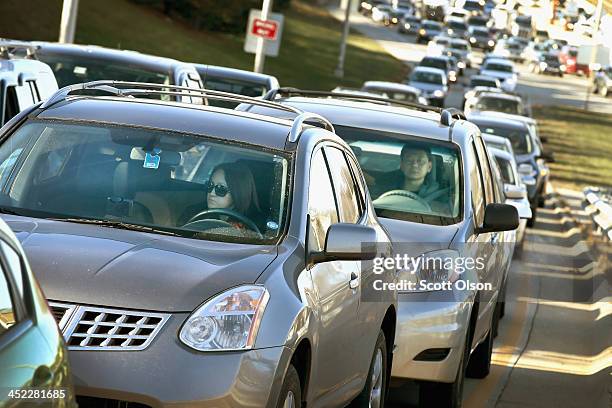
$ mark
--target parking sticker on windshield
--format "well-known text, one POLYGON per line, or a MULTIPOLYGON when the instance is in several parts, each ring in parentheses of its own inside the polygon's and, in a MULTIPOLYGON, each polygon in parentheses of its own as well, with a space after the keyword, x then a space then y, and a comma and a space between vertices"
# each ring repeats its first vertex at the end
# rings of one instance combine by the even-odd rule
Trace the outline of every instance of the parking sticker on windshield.
POLYGON ((158 169, 159 167, 160 162, 160 158, 159 154, 161 153, 161 149, 157 148, 155 148, 152 153, 148 152, 146 152, 145 158, 143 166, 145 168, 154 169, 158 169))

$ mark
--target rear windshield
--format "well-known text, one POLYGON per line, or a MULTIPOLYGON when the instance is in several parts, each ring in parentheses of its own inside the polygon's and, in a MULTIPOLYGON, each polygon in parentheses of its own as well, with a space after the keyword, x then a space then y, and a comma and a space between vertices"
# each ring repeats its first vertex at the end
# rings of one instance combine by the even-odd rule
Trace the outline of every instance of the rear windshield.
POLYGON ((504 64, 494 63, 495 62, 490 62, 485 65, 484 70, 488 70, 511 73, 513 72, 513 70, 512 66, 504 64))
POLYGON ((442 26, 439 24, 428 22, 422 24, 422 27, 429 30, 441 30, 442 26))
POLYGON ((434 58, 425 58, 418 64, 421 66, 435 68, 446 70, 447 68, 447 61, 445 60, 434 58))
POLYGON ((456 21, 452 21, 448 23, 448 27, 454 29, 462 30, 466 30, 467 29, 467 25, 465 23, 456 21))
POLYGON ((161 84, 170 84, 171 81, 169 72, 160 72, 131 66, 117 62, 95 58, 84 58, 82 55, 77 58, 67 55, 55 55, 41 54, 36 57, 46 63, 52 68, 58 83, 59 87, 80 83, 98 80, 114 80, 136 82, 143 82, 161 84))
POLYGON ((427 83, 439 85, 443 85, 443 79, 441 74, 437 73, 428 72, 420 71, 416 71, 410 77, 411 81, 416 82, 427 83))
POLYGON ((528 130, 525 130, 513 128, 509 128, 497 125, 479 125, 477 124, 482 132, 499 136, 504 137, 510 140, 513 149, 516 154, 526 154, 531 153, 532 149, 531 140, 528 130))
POLYGON ((470 82, 470 86, 473 87, 481 86, 497 88, 497 84, 494 80, 479 78, 472 78, 470 82))
POLYGON ((82 222, 113 222, 138 230, 145 228, 188 238, 260 244, 276 242, 282 233, 289 196, 290 156, 240 144, 222 144, 201 136, 123 126, 36 121, 22 126, 0 146, 0 206, 20 215, 42 218, 65 219, 82 222))
POLYGON ((476 109, 482 111, 493 111, 506 113, 520 115, 524 112, 521 112, 521 107, 518 101, 510 99, 484 96, 478 99, 478 101, 476 105, 476 109))
POLYGON ((451 42, 450 44, 450 48, 454 49, 461 50, 465 51, 469 49, 467 44, 466 43, 458 42, 451 42))

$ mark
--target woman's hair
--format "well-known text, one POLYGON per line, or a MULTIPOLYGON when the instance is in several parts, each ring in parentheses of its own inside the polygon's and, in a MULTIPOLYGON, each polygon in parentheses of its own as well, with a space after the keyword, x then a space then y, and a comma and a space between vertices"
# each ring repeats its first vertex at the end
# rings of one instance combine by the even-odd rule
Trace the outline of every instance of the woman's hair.
POLYGON ((228 188, 232 195, 235 211, 245 215, 255 212, 259 213, 261 211, 259 205, 255 182, 251 171, 245 163, 238 162, 232 163, 223 163, 214 167, 211 173, 211 178, 216 171, 223 170, 228 188))

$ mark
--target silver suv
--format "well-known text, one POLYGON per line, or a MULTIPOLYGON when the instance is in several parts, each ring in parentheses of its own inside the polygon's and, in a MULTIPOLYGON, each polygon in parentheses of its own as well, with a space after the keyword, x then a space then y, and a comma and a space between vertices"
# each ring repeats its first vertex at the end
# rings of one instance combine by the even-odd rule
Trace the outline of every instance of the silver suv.
POLYGON ((391 254, 390 240, 377 220, 356 158, 347 144, 333 133, 333 126, 320 116, 270 102, 210 90, 202 91, 173 86, 102 81, 65 87, 45 103, 23 112, 3 131, 0 149, 0 211, 22 242, 68 345, 79 405, 89 407, 123 405, 189 407, 247 406, 320 407, 342 406, 354 400, 358 407, 381 406, 384 401, 395 335, 396 295, 379 296, 370 289, 373 278, 387 284, 395 280, 395 271, 377 275, 362 261, 391 254), (291 114, 290 120, 206 106, 154 100, 147 96, 185 94, 255 104, 291 114))
MULTIPOLYGON (((467 121, 456 111, 394 101, 395 106, 388 106, 390 99, 336 94, 281 88, 269 93, 265 98, 296 108, 318 113, 330 120, 336 131, 354 150, 366 178, 377 216, 392 238, 395 259, 428 260, 402 267, 399 281, 397 333, 392 375, 397 380, 421 380, 420 395, 421 406, 458 407, 461 403, 464 374, 483 379, 489 372, 493 339, 502 307, 506 279, 514 244, 506 240, 502 232, 517 229, 519 220, 516 208, 507 204, 491 166, 492 162, 478 128, 467 121)), ((265 107, 242 107, 253 112, 263 112, 265 107)))

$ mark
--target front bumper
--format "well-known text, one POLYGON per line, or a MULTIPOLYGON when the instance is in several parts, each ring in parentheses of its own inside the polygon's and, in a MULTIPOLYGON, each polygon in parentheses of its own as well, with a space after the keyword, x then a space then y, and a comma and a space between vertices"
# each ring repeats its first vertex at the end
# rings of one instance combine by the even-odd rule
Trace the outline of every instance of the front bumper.
POLYGON ((135 402, 154 407, 231 407, 235 406, 252 407, 276 406, 283 377, 291 355, 291 350, 283 346, 250 351, 205 353, 193 350, 182 344, 177 335, 179 328, 188 315, 173 315, 164 328, 146 350, 138 351, 70 351, 69 354, 77 395, 135 402))
POLYGON ((454 382, 463 350, 470 319, 470 306, 466 292, 452 291, 440 291, 423 293, 398 294, 398 308, 394 358, 391 376, 395 378, 443 382, 454 382), (450 349, 446 357, 438 361, 418 361, 414 358, 431 349, 450 349))

